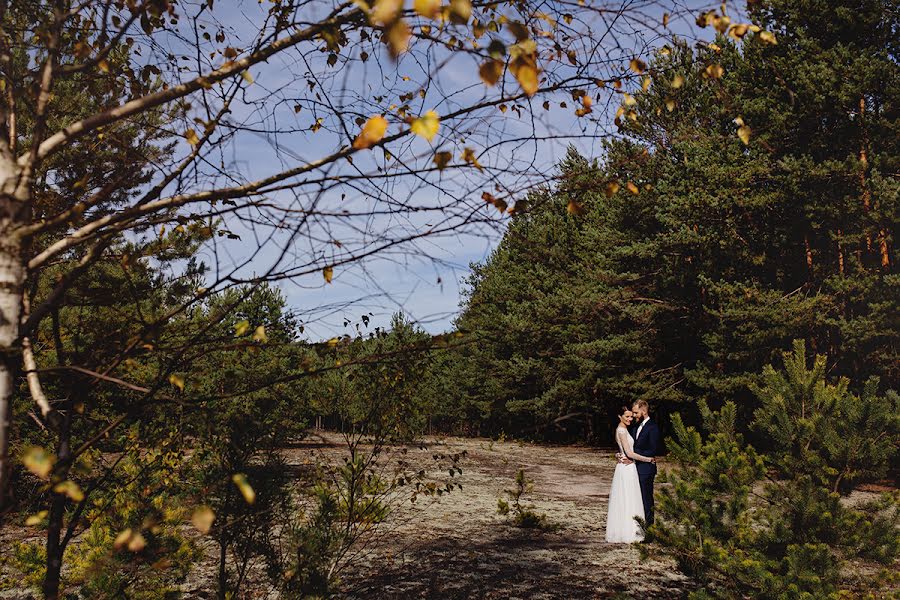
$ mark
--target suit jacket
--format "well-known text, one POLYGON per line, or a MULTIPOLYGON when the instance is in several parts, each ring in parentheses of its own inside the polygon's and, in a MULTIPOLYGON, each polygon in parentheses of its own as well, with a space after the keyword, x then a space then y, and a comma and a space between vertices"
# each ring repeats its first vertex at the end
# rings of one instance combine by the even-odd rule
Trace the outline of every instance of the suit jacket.
MULTIPOLYGON (((634 452, 641 455, 649 457, 656 457, 660 451, 660 435, 658 427, 652 419, 648 419, 640 433, 640 436, 635 438, 633 448, 634 452)), ((642 475, 654 475, 657 471, 657 464, 638 461, 636 463, 639 476, 642 475)), ((640 422, 633 426, 632 436, 635 436, 640 425, 640 422)))

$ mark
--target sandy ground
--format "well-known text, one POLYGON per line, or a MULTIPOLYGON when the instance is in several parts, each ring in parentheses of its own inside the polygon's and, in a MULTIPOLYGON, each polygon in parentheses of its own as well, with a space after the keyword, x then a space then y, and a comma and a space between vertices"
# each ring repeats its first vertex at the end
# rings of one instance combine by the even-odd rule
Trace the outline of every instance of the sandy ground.
MULTIPOLYGON (((425 464, 436 451, 447 454, 467 451, 460 464, 464 474, 455 477, 464 487, 435 501, 399 502, 379 533, 377 550, 362 554, 343 573, 344 598, 418 598, 465 599, 472 598, 548 599, 553 598, 682 598, 691 584, 675 572, 672 562, 653 560, 641 562, 636 546, 604 543, 609 488, 615 463, 612 451, 567 446, 547 446, 473 439, 449 438, 429 441, 425 449, 409 447, 408 460, 425 464), (535 483, 527 500, 556 527, 548 531, 517 528, 497 512, 497 500, 510 488, 519 467, 535 483)), ((314 451, 325 461, 337 449, 328 444, 314 451)), ((308 460, 302 448, 290 453, 291 462, 308 460)))
MULTIPOLYGON (((434 454, 466 453, 457 465, 464 471, 451 479, 464 487, 438 498, 421 497, 413 504, 406 490, 391 502, 392 512, 341 571, 341 599, 483 599, 683 598, 691 583, 676 573, 672 563, 656 560, 641 562, 636 546, 604 543, 608 493, 615 462, 612 451, 581 447, 536 445, 513 442, 494 442, 484 439, 445 438, 426 440, 422 446, 393 447, 384 452, 382 462, 389 471, 393 461, 403 458, 416 469, 434 467, 434 454), (510 488, 520 467, 534 483, 532 492, 525 498, 540 513, 545 514, 552 527, 546 530, 517 528, 497 512, 497 501, 510 488)), ((347 456, 339 434, 312 435, 299 445, 284 451, 289 467, 299 474, 317 463, 337 464, 347 456)), ((215 547, 204 542, 208 557, 196 566, 182 588, 186 599, 214 598, 215 547)), ((252 576, 240 594, 241 598, 278 598, 273 588, 252 576)), ((16 527, 0 531, 0 545, 5 546, 15 539, 35 539, 33 531, 16 527)), ((0 592, 0 599, 34 597, 22 588, 0 592)), ((449 480, 446 471, 428 473, 436 479, 449 480)))

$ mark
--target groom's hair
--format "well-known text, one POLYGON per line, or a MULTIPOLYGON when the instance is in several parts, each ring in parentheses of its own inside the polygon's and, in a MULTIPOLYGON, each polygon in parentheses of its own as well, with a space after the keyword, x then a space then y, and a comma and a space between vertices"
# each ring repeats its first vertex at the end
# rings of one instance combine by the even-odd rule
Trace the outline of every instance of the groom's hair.
POLYGON ((641 409, 645 411, 649 414, 649 403, 645 400, 640 400, 634 401, 634 405, 638 406, 641 409))

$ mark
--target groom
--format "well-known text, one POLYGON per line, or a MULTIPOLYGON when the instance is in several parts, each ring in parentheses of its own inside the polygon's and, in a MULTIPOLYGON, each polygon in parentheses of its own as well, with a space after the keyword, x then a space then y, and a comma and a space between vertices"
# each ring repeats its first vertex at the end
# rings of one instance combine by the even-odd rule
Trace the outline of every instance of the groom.
MULTIPOLYGON (((660 451, 660 434, 656 423, 650 419, 648 403, 644 400, 638 400, 633 404, 632 411, 635 419, 629 429, 634 441, 633 449, 635 453, 650 457, 656 457, 660 451)), ((654 524, 654 481, 657 471, 656 462, 637 462, 638 475, 644 510, 645 520, 648 526, 654 524)))

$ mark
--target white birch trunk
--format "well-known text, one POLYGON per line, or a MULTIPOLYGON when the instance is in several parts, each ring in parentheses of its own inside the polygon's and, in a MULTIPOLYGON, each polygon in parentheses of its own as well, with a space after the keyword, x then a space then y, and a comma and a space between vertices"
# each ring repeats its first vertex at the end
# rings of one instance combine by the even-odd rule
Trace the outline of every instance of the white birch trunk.
POLYGON ((25 203, 17 195, 15 187, 20 191, 27 188, 17 181, 20 172, 9 159, 0 159, 0 513, 10 493, 9 486, 12 465, 9 453, 11 430, 12 404, 15 387, 15 375, 20 359, 17 349, 26 269, 24 265, 20 240, 13 233, 18 219, 24 213, 25 203))

